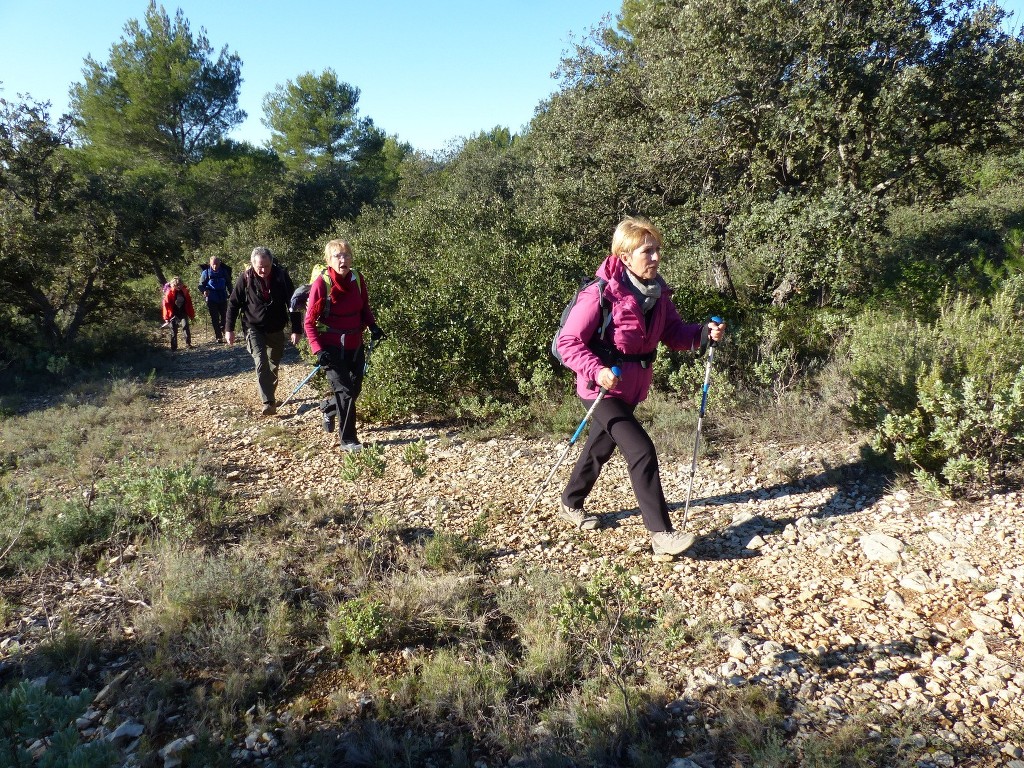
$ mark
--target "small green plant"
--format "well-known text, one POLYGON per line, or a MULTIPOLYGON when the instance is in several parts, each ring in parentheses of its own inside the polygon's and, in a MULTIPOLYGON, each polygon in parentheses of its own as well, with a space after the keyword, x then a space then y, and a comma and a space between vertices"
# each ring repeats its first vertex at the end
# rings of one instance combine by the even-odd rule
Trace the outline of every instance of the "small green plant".
POLYGON ((357 597, 338 604, 328 622, 328 640, 333 651, 340 655, 353 650, 362 651, 376 647, 387 637, 390 623, 390 618, 383 604, 375 600, 363 597, 357 597))
POLYGON ((629 720, 633 721, 631 682, 643 677, 651 630, 656 626, 655 607, 638 582, 621 565, 610 569, 599 570, 587 584, 563 587, 560 601, 552 607, 552 613, 558 621, 559 629, 570 645, 607 673, 619 691, 629 720))
POLYGON ((403 463, 409 467, 414 477, 419 478, 425 475, 426 471, 427 453, 425 441, 421 438, 420 440, 406 444, 403 450, 402 459, 403 463))
POLYGON ((153 467, 145 471, 129 463, 100 486, 101 493, 122 509, 127 519, 147 523, 172 539, 187 539, 219 518, 222 512, 216 480, 208 475, 195 473, 194 467, 170 468, 153 467))
POLYGON ((918 406, 908 413, 887 415, 878 429, 872 446, 877 450, 891 454, 896 461, 915 468, 915 476, 922 482, 941 477, 949 488, 957 491, 993 481, 995 472, 1024 457, 1024 367, 1020 367, 1008 389, 996 391, 981 386, 974 377, 966 376, 958 386, 952 386, 937 378, 927 377, 918 383, 918 406))
POLYGON ((473 563, 478 562, 482 556, 481 549, 477 543, 459 535, 442 531, 438 531, 428 539, 424 546, 423 555, 425 565, 432 570, 439 571, 458 571, 473 563))
POLYGON ((103 768, 120 763, 116 748, 108 742, 98 741, 82 744, 75 721, 86 709, 92 697, 86 692, 78 696, 62 697, 50 694, 44 688, 23 682, 8 691, 0 691, 0 765, 12 768, 35 766, 42 768, 56 768, 60 766, 79 768, 103 768), (44 738, 48 740, 48 747, 41 757, 33 756, 25 746, 44 738))
POLYGON ((346 453, 342 461, 340 473, 342 478, 348 482, 355 483, 365 474, 375 478, 383 477, 386 468, 383 447, 375 445, 366 445, 361 451, 346 453))

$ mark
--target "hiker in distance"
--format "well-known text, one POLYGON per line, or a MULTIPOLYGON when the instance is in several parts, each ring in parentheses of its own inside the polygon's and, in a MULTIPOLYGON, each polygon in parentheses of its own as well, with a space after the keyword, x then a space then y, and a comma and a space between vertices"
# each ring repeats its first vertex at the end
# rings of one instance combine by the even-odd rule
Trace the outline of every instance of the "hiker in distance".
POLYGON ((302 329, 297 316, 289 312, 289 304, 294 288, 287 271, 273 262, 273 256, 269 248, 258 246, 251 252, 250 265, 237 280, 228 299, 225 338, 229 345, 235 342, 235 322, 240 316, 248 350, 254 361, 259 395, 262 402, 262 414, 268 416, 276 414, 276 392, 279 365, 283 355, 285 340, 285 326, 291 325, 291 344, 297 344, 302 329))
POLYGON ((183 325, 186 344, 188 348, 192 348, 190 321, 195 319, 195 313, 190 293, 179 276, 173 276, 169 283, 162 300, 162 315, 166 325, 170 324, 170 343, 171 351, 176 351, 178 347, 178 337, 179 327, 183 325))
POLYGON ((576 391, 588 410, 597 398, 598 387, 607 389, 607 394, 595 409, 588 438, 562 495, 557 516, 579 529, 594 529, 599 519, 584 512, 584 503, 605 464, 618 446, 626 460, 632 485, 655 554, 679 555, 695 542, 692 534, 674 531, 661 483, 658 460, 653 442, 634 414, 637 405, 647 398, 652 379, 652 366, 659 341, 674 350, 697 350, 705 338, 717 342, 724 337, 725 323, 687 324, 682 321, 671 298, 672 290, 658 274, 662 244, 661 232, 650 222, 640 217, 627 217, 616 226, 610 254, 597 270, 597 280, 581 291, 555 343, 564 364, 576 373, 576 391), (611 371, 614 364, 622 370, 619 378, 611 371), (602 338, 598 328, 610 319, 602 338))
POLYGON ((324 431, 334 433, 336 421, 340 421, 340 441, 343 449, 352 452, 360 451, 362 446, 357 437, 355 402, 361 391, 366 354, 363 342, 364 330, 369 329, 372 341, 380 341, 386 336, 376 323, 364 277, 352 268, 353 254, 348 241, 336 239, 328 242, 325 247, 326 269, 318 276, 313 276, 307 303, 304 326, 311 350, 324 370, 332 392, 320 404, 324 431))
POLYGON ((198 288, 205 298, 217 344, 224 343, 224 333, 228 296, 230 288, 230 269, 222 263, 216 255, 209 258, 209 266, 202 271, 198 288))

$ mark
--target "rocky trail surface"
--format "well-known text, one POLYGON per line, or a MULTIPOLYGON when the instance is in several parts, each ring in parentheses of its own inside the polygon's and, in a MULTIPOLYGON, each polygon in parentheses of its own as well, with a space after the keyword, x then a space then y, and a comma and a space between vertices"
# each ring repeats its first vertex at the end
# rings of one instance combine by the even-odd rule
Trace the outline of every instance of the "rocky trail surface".
MULTIPOLYGON (((360 440, 383 448, 385 476, 364 482, 365 502, 401 518, 404 525, 476 535, 491 557, 489 571, 497 580, 512 569, 540 568, 580 578, 612 563, 626 567, 653 594, 672 597, 692 615, 727 628, 714 648, 681 648, 656 662, 681 696, 698 698, 709 686, 759 684, 784 691, 798 703, 792 725, 815 723, 825 730, 862 711, 919 712, 931 764, 1024 765, 1024 492, 1007 492, 969 503, 932 499, 882 483, 859 465, 857 445, 759 446, 756 452, 701 459, 687 525, 699 540, 685 555, 669 561, 654 559, 621 458, 613 458, 588 501, 588 511, 602 517, 596 531, 576 532, 554 518, 558 494, 576 453, 572 452, 533 513, 524 514, 537 486, 554 462, 564 443, 511 436, 479 442, 465 439, 448 425, 360 425, 360 440), (406 445, 421 439, 427 447, 426 473, 415 478, 401 458, 406 445)), ((269 493, 352 494, 353 486, 342 479, 336 437, 323 433, 313 391, 304 388, 276 417, 260 417, 251 362, 244 348, 202 344, 178 354, 158 381, 159 408, 201 439, 239 505, 255 505, 269 493)), ((689 456, 661 456, 663 483, 678 527, 689 476, 689 456)), ((278 397, 285 398, 309 370, 289 348, 278 397)), ((118 593, 98 579, 65 585, 68 592, 118 593)))

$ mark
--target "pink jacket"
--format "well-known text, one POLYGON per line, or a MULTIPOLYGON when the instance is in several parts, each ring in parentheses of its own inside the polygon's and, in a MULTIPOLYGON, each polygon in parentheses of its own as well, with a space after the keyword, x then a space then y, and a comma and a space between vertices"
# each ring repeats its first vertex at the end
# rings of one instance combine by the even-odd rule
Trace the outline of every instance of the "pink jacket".
MULTIPOLYGON (((353 270, 341 281, 334 272, 333 290, 328 289, 327 283, 322 276, 312 281, 303 325, 313 354, 317 354, 325 347, 342 347, 347 350, 358 349, 363 343, 363 330, 376 322, 370 305, 365 280, 353 270), (318 322, 324 303, 330 294, 330 311, 325 324, 318 322)), ((335 270, 328 268, 330 273, 335 270)))
MULTIPOLYGON (((683 323, 671 299, 672 291, 659 275, 663 293, 652 309, 649 328, 629 283, 624 266, 618 257, 610 254, 598 269, 597 276, 607 281, 604 291, 606 305, 610 304, 612 321, 604 338, 622 353, 643 355, 653 351, 661 341, 674 350, 693 350, 699 347, 703 325, 683 323)), ((595 353, 588 348, 587 342, 593 338, 600 323, 602 313, 599 301, 599 284, 595 283, 583 291, 568 317, 557 342, 557 348, 567 366, 576 372, 577 395, 585 399, 594 399, 599 392, 595 382, 599 372, 605 365, 595 353)), ((608 392, 608 396, 620 399, 634 405, 646 400, 654 371, 638 362, 621 362, 622 375, 619 384, 608 392)))

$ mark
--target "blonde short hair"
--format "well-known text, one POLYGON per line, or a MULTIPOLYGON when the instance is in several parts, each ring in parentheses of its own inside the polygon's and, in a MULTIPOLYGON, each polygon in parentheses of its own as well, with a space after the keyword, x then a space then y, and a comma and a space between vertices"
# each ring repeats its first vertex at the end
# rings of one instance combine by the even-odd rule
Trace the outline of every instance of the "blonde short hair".
POLYGON ((628 255, 643 244, 646 240, 650 239, 656 242, 659 249, 662 247, 663 241, 661 232, 653 223, 641 217, 627 217, 618 224, 613 235, 611 250, 612 254, 618 256, 628 255))
POLYGON ((174 288, 178 288, 183 287, 183 282, 180 276, 173 276, 170 281, 170 285, 174 288))
POLYGON ((336 253, 344 253, 351 257, 352 255, 352 250, 348 241, 341 239, 332 239, 325 245, 324 254, 326 260, 336 253))

